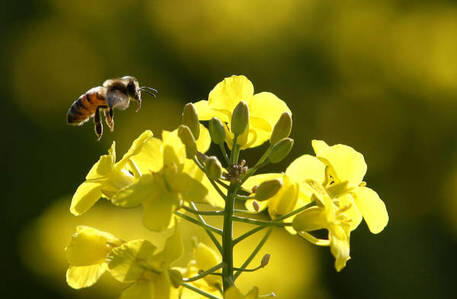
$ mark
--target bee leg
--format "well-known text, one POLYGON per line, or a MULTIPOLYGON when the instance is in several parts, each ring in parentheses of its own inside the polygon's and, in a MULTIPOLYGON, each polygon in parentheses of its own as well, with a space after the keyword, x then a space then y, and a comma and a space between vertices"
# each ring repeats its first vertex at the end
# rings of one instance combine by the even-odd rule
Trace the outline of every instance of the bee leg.
POLYGON ((100 114, 101 112, 100 107, 101 106, 97 107, 95 112, 94 119, 95 128, 95 132, 97 136, 97 140, 100 140, 103 133, 103 126, 102 124, 100 114))
POLYGON ((137 98, 139 99, 135 99, 138 105, 136 111, 137 112, 140 110, 142 102, 141 98, 137 98))
POLYGON ((113 111, 113 108, 107 108, 109 109, 105 109, 104 111, 106 123, 109 127, 112 132, 114 129, 113 111))

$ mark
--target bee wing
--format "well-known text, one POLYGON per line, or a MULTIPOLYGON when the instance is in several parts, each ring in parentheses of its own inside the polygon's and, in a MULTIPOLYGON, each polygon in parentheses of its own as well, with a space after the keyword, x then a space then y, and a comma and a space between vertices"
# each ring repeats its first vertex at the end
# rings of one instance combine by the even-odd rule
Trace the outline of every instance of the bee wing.
POLYGON ((120 110, 124 110, 128 107, 129 103, 129 99, 127 94, 116 89, 112 89, 107 91, 107 98, 108 106, 111 108, 116 108, 120 110))

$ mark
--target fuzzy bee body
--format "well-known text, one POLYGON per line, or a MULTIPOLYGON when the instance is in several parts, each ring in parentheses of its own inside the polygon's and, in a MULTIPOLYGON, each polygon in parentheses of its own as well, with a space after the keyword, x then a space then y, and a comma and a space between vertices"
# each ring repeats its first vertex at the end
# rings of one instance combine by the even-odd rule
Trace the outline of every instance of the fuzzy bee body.
POLYGON ((106 88, 102 87, 94 87, 86 92, 85 94, 81 95, 78 99, 74 101, 69 110, 67 114, 67 123, 71 125, 81 125, 86 122, 95 114, 97 107, 103 107, 104 109, 108 108, 106 101, 106 88))
POLYGON ((112 131, 114 128, 113 109, 124 110, 128 108, 131 100, 138 102, 137 112, 141 107, 141 92, 144 91, 154 96, 157 91, 149 87, 140 87, 138 81, 134 77, 128 76, 117 79, 110 79, 105 81, 102 86, 92 88, 85 93, 81 95, 78 99, 73 102, 67 113, 67 123, 71 125, 81 125, 88 121, 91 117, 94 117, 95 131, 99 141, 102 135, 103 129, 101 118, 101 113, 104 112, 106 123, 112 131))

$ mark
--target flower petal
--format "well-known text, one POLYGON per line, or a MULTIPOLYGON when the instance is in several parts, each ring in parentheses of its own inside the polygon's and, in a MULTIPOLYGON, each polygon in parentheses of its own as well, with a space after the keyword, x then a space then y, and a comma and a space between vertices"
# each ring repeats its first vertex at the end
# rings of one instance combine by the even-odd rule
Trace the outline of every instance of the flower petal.
POLYGON ((121 241, 112 234, 98 230, 94 228, 86 226, 78 226, 69 244, 65 249, 68 262, 73 266, 84 266, 96 264, 101 264, 105 262, 105 259, 112 246, 117 246, 121 245, 121 241))
POLYGON ((163 192, 156 198, 143 201, 143 224, 149 229, 153 231, 162 231, 168 229, 173 224, 172 219, 173 214, 172 214, 176 207, 176 205, 179 201, 178 195, 174 193, 168 192, 163 192))
POLYGON ((159 196, 160 190, 160 185, 156 184, 156 180, 154 180, 154 175, 150 173, 146 173, 141 176, 136 182, 123 189, 117 193, 111 198, 111 202, 116 205, 125 208, 131 208, 136 207, 142 203, 155 197, 159 196))
POLYGON ((348 193, 346 193, 338 198, 340 208, 342 208, 350 206, 350 208, 349 208, 343 212, 343 214, 346 218, 350 220, 350 230, 352 231, 356 229, 360 224, 363 218, 361 213, 354 200, 352 195, 348 193))
POLYGON ((205 186, 198 181, 194 179, 186 173, 175 173, 177 174, 167 175, 166 180, 171 189, 172 192, 180 193, 184 201, 191 201, 199 203, 206 203, 206 198, 208 191, 205 186))
POLYGON ((108 155, 102 155, 99 160, 99 161, 94 164, 89 172, 86 177, 86 180, 92 180, 101 179, 107 177, 111 172, 114 166, 115 160, 116 160, 115 147, 115 142, 113 142, 108 155))
POLYGON ((329 146, 323 141, 319 140, 313 140, 312 143, 316 156, 331 168, 331 174, 336 177, 337 182, 341 182, 348 181, 348 187, 358 187, 366 174, 367 168, 363 155, 352 148, 352 147, 340 144, 329 146))
POLYGON ((199 120, 206 121, 204 120, 209 120, 214 117, 220 118, 219 119, 219 120, 226 123, 230 121, 231 113, 231 111, 225 110, 221 111, 216 109, 212 109, 209 105, 208 101, 204 100, 201 100, 201 101, 194 103, 195 109, 196 108, 199 119, 199 120))
POLYGON ((122 167, 129 159, 133 161, 139 169, 141 173, 145 173, 151 171, 156 172, 160 170, 163 165, 162 152, 162 142, 160 139, 152 137, 152 132, 146 131, 135 140, 129 150, 124 156, 116 165, 120 165, 122 167))
POLYGON ((329 234, 330 246, 331 252, 335 259, 335 267, 338 272, 342 270, 345 266, 347 262, 350 258, 350 252, 349 235, 343 232, 343 228, 339 226, 334 227, 338 231, 331 230, 329 234))
POLYGON ((376 234, 382 231, 387 224, 389 220, 389 218, 386 207, 384 203, 380 198, 378 194, 373 190, 367 187, 360 187, 355 189, 352 193, 354 197, 355 202, 357 206, 361 212, 367 224, 369 229, 372 233, 376 234))
POLYGON ((101 188, 102 190, 102 183, 83 182, 78 188, 72 198, 71 206, 70 211, 73 215, 77 216, 82 214, 89 210, 100 198, 102 195, 101 188))
POLYGON ((282 179, 282 178, 284 174, 280 173, 267 173, 265 174, 260 174, 249 177, 243 184, 243 188, 249 192, 253 189, 254 186, 258 186, 263 182, 276 179, 282 179))
POLYGON ((208 150, 211 144, 211 138, 209 132, 207 128, 201 124, 200 125, 200 135, 198 139, 196 140, 197 148, 199 152, 204 153, 208 150))
POLYGON ((293 221, 293 228, 298 232, 303 232, 318 230, 327 227, 326 218, 324 213, 324 209, 314 206, 304 211, 295 217, 293 221))
MULTIPOLYGON (((194 256, 195 256, 196 266, 199 270, 205 271, 219 264, 223 259, 212 249, 204 243, 199 243, 196 248, 194 256)), ((215 285, 221 282, 220 277, 211 275, 209 275, 204 278, 211 285, 215 285)))
POLYGON ((156 294, 155 285, 153 281, 147 280, 140 280, 135 283, 123 291, 120 297, 120 299, 151 299, 160 298, 162 297, 157 297, 156 294))
POLYGON ((272 197, 268 201, 268 211, 272 219, 282 216, 294 210, 298 199, 299 189, 299 185, 291 180, 287 175, 284 175, 282 181, 282 186, 280 190, 272 197))
POLYGON ((174 167, 182 167, 186 159, 186 151, 185 146, 182 142, 178 135, 176 130, 172 132, 166 131, 162 131, 163 151, 163 165, 174 167))
POLYGON ((176 224, 173 230, 173 232, 171 236, 167 239, 165 246, 163 250, 159 255, 160 255, 160 259, 164 261, 168 264, 169 264, 176 260, 182 255, 183 251, 183 245, 182 241, 181 232, 178 225, 176 224))
POLYGON ((111 274, 115 279, 121 282, 126 283, 135 281, 142 277, 144 272, 147 271, 146 268, 151 267, 150 262, 157 248, 153 244, 146 240, 134 240, 125 243, 118 247, 113 249, 109 255, 108 260, 109 260, 108 267, 111 274))
POLYGON ((266 121, 270 127, 270 134, 276 122, 279 120, 281 114, 285 112, 291 112, 287 104, 272 93, 268 92, 261 92, 248 99, 247 103, 248 103, 250 114, 250 118, 259 119, 266 121))
POLYGON ((251 82, 244 76, 235 76, 235 75, 224 79, 214 87, 209 94, 208 101, 209 106, 213 109, 223 110, 228 111, 231 113, 237 104, 242 100, 247 101, 254 93, 254 88, 251 82))
POLYGON ((310 155, 302 155, 296 159, 288 166, 286 170, 286 174, 293 180, 301 184, 305 184, 306 180, 311 179, 319 183, 324 183, 325 179, 325 164, 315 157, 310 155))
POLYGON ((77 289, 89 287, 95 284, 101 276, 106 270, 106 264, 95 264, 97 265, 81 266, 70 266, 66 273, 66 280, 68 285, 73 288, 77 289))

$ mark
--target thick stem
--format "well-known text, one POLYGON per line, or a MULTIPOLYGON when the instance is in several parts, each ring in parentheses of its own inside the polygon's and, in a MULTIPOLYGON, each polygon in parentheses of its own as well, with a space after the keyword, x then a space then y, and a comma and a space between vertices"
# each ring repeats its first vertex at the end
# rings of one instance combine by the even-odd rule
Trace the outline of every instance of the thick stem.
POLYGON ((233 224, 232 219, 234 208, 234 203, 238 188, 237 185, 232 184, 229 189, 226 200, 225 209, 223 230, 222 243, 222 255, 224 267, 222 272, 223 278, 223 287, 224 293, 229 287, 233 286, 234 280, 233 273, 234 269, 233 264, 233 224))

